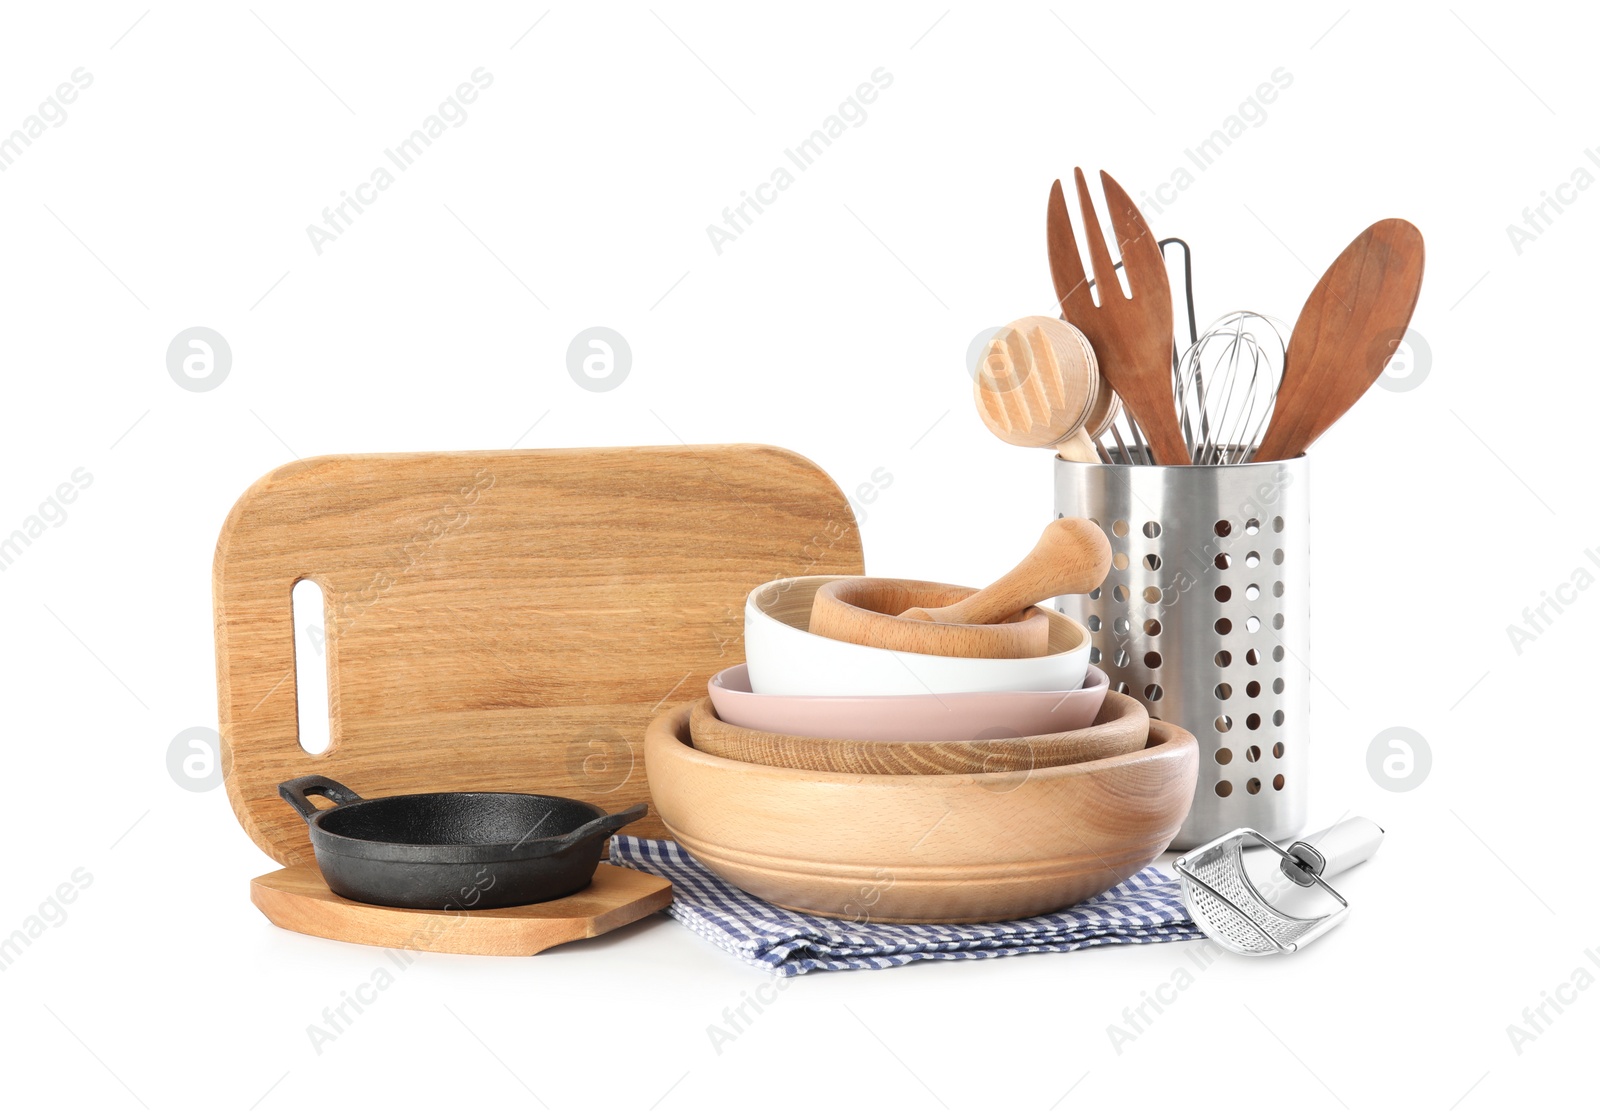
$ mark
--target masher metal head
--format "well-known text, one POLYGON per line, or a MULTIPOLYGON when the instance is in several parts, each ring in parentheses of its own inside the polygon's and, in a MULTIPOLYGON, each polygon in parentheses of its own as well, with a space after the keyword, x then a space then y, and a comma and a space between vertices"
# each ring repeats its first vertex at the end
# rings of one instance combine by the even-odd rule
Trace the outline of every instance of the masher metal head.
POLYGON ((1296 951, 1335 927, 1348 914, 1348 902, 1316 873, 1306 871, 1301 860, 1254 829, 1240 828, 1195 849, 1175 861, 1189 913, 1202 932, 1228 950, 1243 955, 1268 955, 1296 951), (1324 892, 1332 907, 1326 914, 1308 918, 1287 914, 1273 904, 1279 889, 1260 890, 1249 876, 1244 859, 1245 848, 1260 845, 1278 854, 1285 867, 1294 867, 1301 873, 1294 878, 1304 886, 1324 892))

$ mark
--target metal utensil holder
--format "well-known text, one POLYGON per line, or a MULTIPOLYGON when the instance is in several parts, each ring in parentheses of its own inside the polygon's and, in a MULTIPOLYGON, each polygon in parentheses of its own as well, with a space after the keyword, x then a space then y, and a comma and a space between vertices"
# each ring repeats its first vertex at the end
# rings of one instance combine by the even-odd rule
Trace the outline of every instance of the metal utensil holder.
POLYGON ((1251 827, 1278 841, 1296 835, 1305 827, 1309 725, 1307 460, 1295 460, 1224 466, 1173 467, 1055 461, 1056 515, 1093 518, 1112 542, 1113 563, 1104 585, 1086 595, 1061 597, 1058 608, 1085 622, 1093 636, 1092 660, 1108 674, 1113 688, 1144 700, 1154 716, 1192 731, 1201 745, 1195 801, 1172 847, 1191 848, 1235 828, 1251 827))

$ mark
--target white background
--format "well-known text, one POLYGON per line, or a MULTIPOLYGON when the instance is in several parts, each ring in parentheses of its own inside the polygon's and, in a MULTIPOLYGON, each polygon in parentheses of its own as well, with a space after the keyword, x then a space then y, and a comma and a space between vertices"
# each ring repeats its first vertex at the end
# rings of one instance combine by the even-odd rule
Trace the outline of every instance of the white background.
POLYGON ((1597 595, 1584 594, 1519 653, 1505 631, 1600 547, 1591 500, 1593 255, 1600 191, 1587 191, 1517 253, 1506 227, 1572 175, 1596 143, 1590 28, 1528 7, 1110 6, 608 6, 334 7, 265 4, 12 6, 0 25, 0 134, 17 127, 79 66, 93 83, 0 177, 0 351, 6 396, 0 530, 9 535, 80 466, 94 481, 1 577, 9 722, 0 936, 18 927, 80 866, 94 881, 0 976, 3 1100, 94 1114, 290 1115, 325 1106, 406 1114, 441 1108, 680 1113, 1137 1111, 1502 1114, 1577 1093, 1594 1051, 1600 994, 1587 987, 1519 1054, 1506 1029, 1581 968, 1600 978, 1590 867, 1595 755, 1576 713, 1592 691, 1597 595), (1180 945, 802 977, 720 1055, 706 1029, 764 978, 664 918, 528 960, 428 957, 319 1056, 305 1030, 380 963, 377 951, 277 931, 247 903, 246 881, 272 866, 235 824, 222 791, 186 792, 166 770, 172 737, 216 720, 209 572, 221 518, 250 481, 290 458, 333 452, 757 441, 800 450, 850 490, 883 467, 894 481, 863 513, 869 572, 983 582, 1027 549, 1052 508, 1049 457, 997 443, 973 416, 962 356, 977 332, 1053 305, 1042 234, 1050 180, 1104 166, 1140 198, 1281 66, 1294 79, 1266 114, 1150 224, 1194 245, 1201 321, 1242 306, 1292 319, 1320 270, 1370 221, 1404 215, 1428 237, 1428 275, 1413 325, 1431 348, 1430 376, 1411 392, 1374 391, 1314 452, 1314 823, 1362 812, 1390 830, 1379 857, 1341 882, 1356 909, 1347 925, 1297 959, 1218 961, 1119 1054, 1106 1028, 1189 961, 1180 945), (467 116, 319 256, 305 230, 479 66, 494 78, 467 116), (705 230, 880 66, 894 81, 853 128, 719 256, 705 230), (586 392, 566 372, 567 342, 596 323, 626 335, 635 365, 616 391, 586 392), (222 332, 234 356, 224 384, 196 394, 168 376, 167 344, 195 324, 222 332), (1412 728, 1432 746, 1422 784, 1396 793, 1372 777, 1368 744, 1392 726, 1412 728))

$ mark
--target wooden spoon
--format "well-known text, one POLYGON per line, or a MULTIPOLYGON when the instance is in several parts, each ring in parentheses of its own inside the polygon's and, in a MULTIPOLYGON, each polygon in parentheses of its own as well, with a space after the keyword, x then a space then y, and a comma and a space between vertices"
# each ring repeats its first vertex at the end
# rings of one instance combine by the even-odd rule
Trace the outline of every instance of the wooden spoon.
POLYGON ((913 607, 901 613, 902 618, 958 624, 991 624, 1009 618, 1026 607, 1059 595, 1084 594, 1100 585, 1110 568, 1111 545, 1100 527, 1088 519, 1064 518, 1052 521, 1028 555, 1008 573, 981 590, 952 605, 932 608, 913 607))
POLYGON ((1383 371, 1404 334, 1418 299, 1424 264, 1424 244, 1418 229, 1402 219, 1387 219, 1370 226, 1343 251, 1315 286, 1295 324, 1286 356, 1284 373, 1269 428, 1252 461, 1263 462, 1290 459, 1302 454, 1364 394, 1383 371))

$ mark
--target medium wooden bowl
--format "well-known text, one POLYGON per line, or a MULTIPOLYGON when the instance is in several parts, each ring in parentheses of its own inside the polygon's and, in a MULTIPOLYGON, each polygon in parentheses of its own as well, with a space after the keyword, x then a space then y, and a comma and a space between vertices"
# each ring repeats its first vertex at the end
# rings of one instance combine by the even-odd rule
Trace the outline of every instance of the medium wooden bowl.
POLYGON ((977 658, 1015 658, 1043 656, 1048 653, 1049 619, 1034 606, 1005 621, 988 625, 951 623, 897 617, 911 607, 945 607, 965 600, 973 592, 954 585, 904 580, 860 577, 832 581, 819 588, 813 601, 808 632, 845 642, 910 653, 977 658))
POLYGON ((645 764, 653 801, 670 832, 695 858, 734 885, 781 907, 824 916, 888 922, 953 923, 1004 920, 1052 912, 1096 895, 1132 875, 1164 851, 1189 811, 1198 771, 1195 737, 1172 725, 1152 720, 1146 749, 1089 763, 1028 771, 928 776, 848 775, 741 763, 694 749, 690 733, 691 703, 657 716, 645 733, 645 764))
POLYGON ((848 774, 905 775, 962 774, 1043 769, 1129 753, 1145 747, 1150 720, 1145 708, 1135 698, 1119 693, 1107 693, 1094 724, 1081 730, 1023 737, 985 738, 966 741, 892 742, 812 738, 743 728, 720 720, 709 697, 695 703, 691 712, 692 745, 703 752, 745 763, 848 774))

